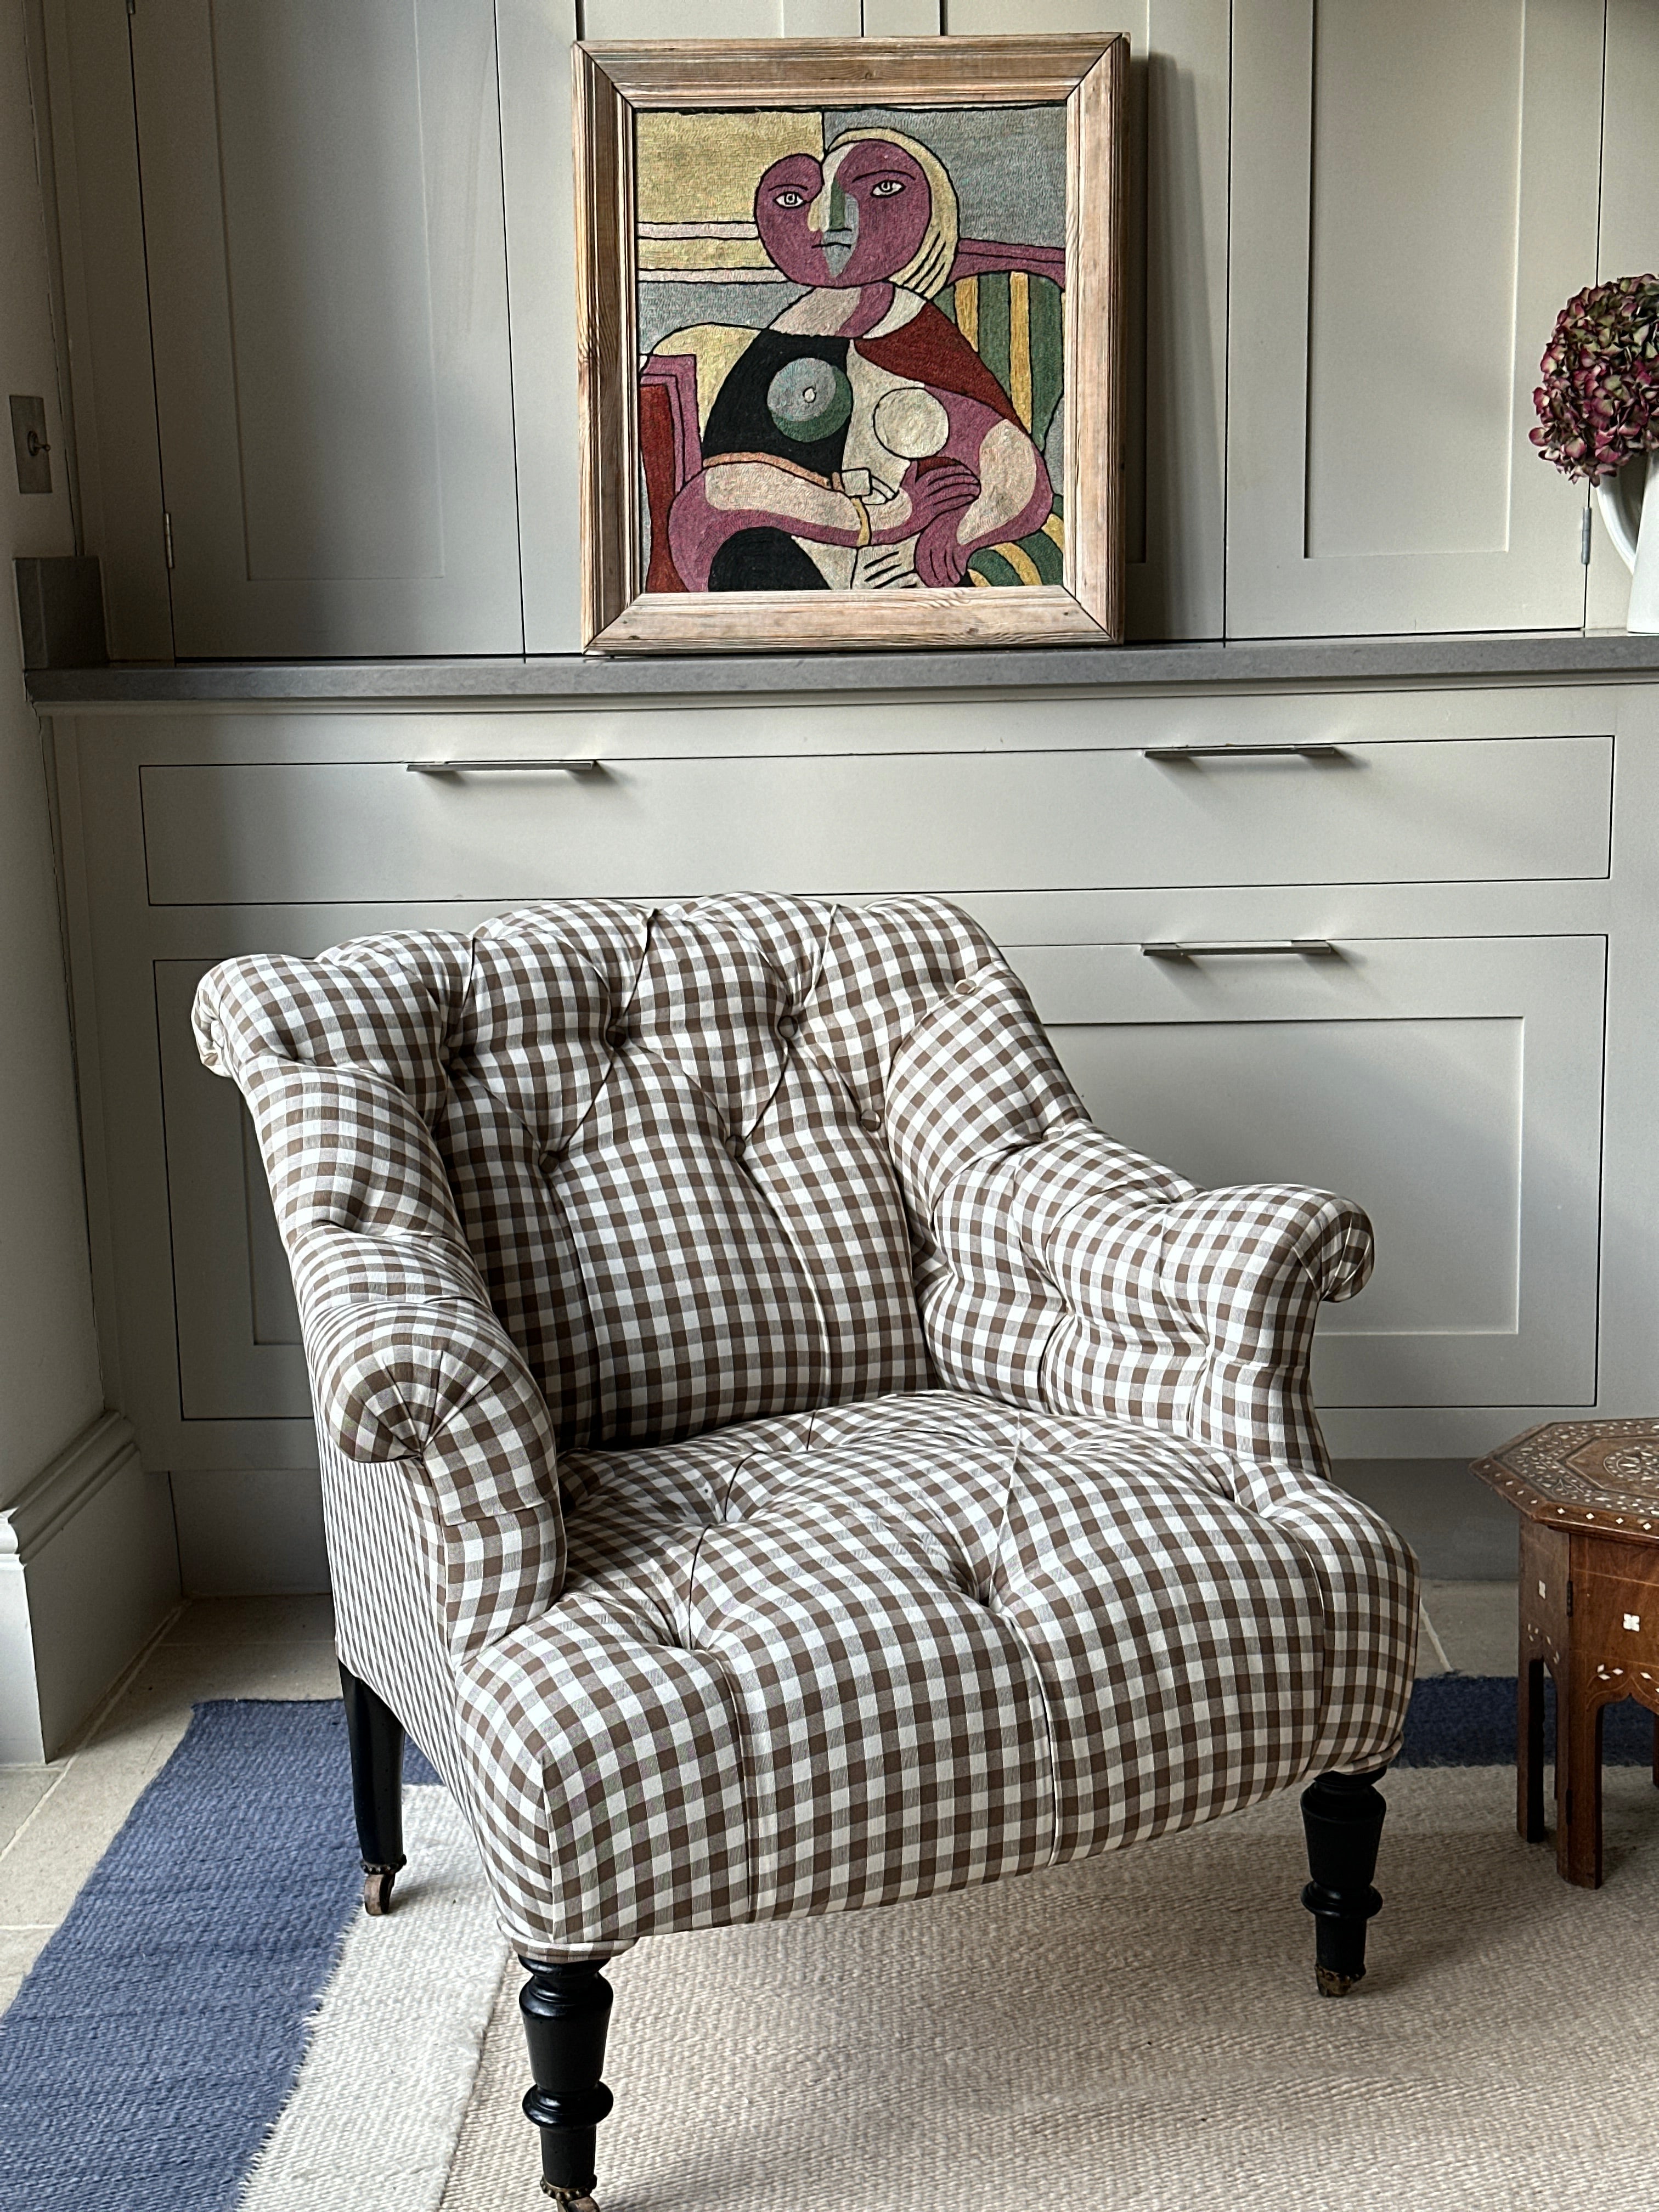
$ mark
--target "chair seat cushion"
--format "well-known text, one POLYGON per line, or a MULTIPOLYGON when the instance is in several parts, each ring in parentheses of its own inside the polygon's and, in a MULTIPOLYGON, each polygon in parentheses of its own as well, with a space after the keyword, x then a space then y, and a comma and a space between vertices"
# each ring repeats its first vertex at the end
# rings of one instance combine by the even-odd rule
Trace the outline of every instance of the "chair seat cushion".
POLYGON ((1106 1850, 1245 1806, 1308 1771, 1380 1763, 1396 1749, 1410 1686, 1416 1621, 1411 1557, 1385 1525, 1329 1485, 1244 1465, 1217 1451, 1123 1422, 1022 1412, 939 1389, 737 1425, 678 1444, 587 1452, 562 1460, 571 1570, 558 1604, 471 1660, 459 1687, 476 1818, 508 1930, 521 1948, 550 1958, 616 1948, 645 1933, 891 1903, 1106 1850))

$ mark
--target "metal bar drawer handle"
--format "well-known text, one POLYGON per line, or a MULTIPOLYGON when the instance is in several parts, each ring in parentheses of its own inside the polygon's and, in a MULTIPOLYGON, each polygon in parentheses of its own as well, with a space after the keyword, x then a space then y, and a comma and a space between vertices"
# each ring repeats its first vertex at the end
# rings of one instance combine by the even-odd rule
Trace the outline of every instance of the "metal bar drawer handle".
POLYGON ((602 764, 596 759, 556 758, 454 758, 407 761, 404 764, 407 772, 432 775, 482 772, 556 772, 582 774, 597 772, 602 764))
POLYGON ((1341 747, 1332 742, 1180 744, 1143 747, 1143 757, 1154 761, 1182 762, 1206 758, 1266 757, 1298 757, 1310 759, 1340 759, 1345 757, 1341 747))
POLYGON ((1255 957, 1289 956, 1315 958, 1340 957, 1333 941, 1319 939, 1295 939, 1288 940, 1243 941, 1144 941, 1139 948, 1146 957, 1170 960, 1188 960, 1221 957, 1255 957))

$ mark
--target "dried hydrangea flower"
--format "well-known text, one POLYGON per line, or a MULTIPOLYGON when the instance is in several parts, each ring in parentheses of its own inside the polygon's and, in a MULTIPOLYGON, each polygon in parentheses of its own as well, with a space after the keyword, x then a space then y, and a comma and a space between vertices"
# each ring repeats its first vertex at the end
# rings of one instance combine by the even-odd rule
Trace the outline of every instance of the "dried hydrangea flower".
POLYGON ((1618 278, 1579 292, 1562 309, 1540 367, 1544 380, 1533 396, 1540 426, 1529 432, 1531 441, 1569 477, 1597 483, 1638 454, 1659 446, 1659 275, 1618 278))

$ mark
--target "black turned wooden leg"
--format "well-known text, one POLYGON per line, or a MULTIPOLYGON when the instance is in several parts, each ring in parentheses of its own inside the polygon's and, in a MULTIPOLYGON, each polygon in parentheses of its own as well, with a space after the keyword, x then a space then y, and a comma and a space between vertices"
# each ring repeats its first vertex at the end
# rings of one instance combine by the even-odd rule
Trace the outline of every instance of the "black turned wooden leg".
POLYGON ((1364 1975, 1365 1928, 1382 1902, 1371 1884, 1387 1802, 1374 1784, 1385 1768, 1359 1777, 1333 1774, 1320 1777, 1302 1794, 1301 1802, 1311 1879, 1302 1893, 1303 1905, 1315 1915, 1316 1928, 1316 1984, 1322 1996, 1344 1997, 1364 1975))
POLYGON ((374 1691, 340 1664, 351 1766, 355 1817, 365 1878, 363 1908, 373 1917, 389 1911, 396 1874, 404 1867, 402 1784, 404 1732, 402 1723, 374 1691))
POLYGON ((541 2133, 544 2194, 581 2212, 592 2206, 596 2125, 612 2110, 612 2094, 601 2079, 612 1990, 601 1973, 603 1961, 543 1966, 522 1957, 530 1978, 520 1996, 535 2085, 523 2100, 523 2111, 541 2133))

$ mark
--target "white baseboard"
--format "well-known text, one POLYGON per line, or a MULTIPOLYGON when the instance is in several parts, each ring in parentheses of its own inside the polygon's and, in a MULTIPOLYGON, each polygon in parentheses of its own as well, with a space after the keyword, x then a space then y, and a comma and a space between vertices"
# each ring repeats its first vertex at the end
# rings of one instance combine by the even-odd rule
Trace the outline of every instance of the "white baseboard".
POLYGON ((186 1595, 294 1595, 327 1591, 329 1585, 319 1477, 314 1466, 309 1469, 175 1471, 171 1478, 183 1589, 186 1595))
POLYGON ((0 1516, 0 1765, 36 1763, 53 1757, 138 1652, 179 1595, 178 1559, 167 1478, 143 1471, 129 1422, 106 1411, 51 1463, 0 1516))

